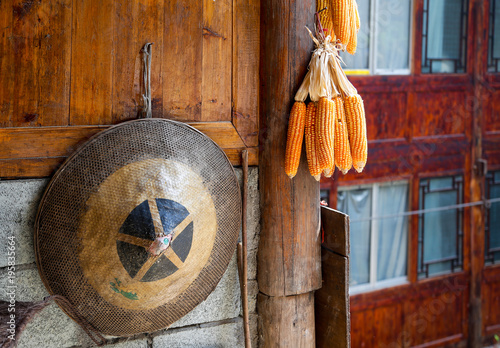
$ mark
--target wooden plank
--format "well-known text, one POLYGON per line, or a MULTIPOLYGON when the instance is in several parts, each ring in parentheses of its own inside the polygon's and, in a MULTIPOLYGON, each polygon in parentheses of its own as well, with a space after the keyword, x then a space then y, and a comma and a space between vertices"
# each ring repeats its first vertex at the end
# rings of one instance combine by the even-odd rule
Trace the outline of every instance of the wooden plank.
POLYGON ((0 89, 0 127, 11 126, 11 119, 13 112, 13 107, 14 82, 15 70, 13 69, 15 56, 14 55, 14 42, 12 32, 13 34, 13 19, 12 2, 2 1, 0 3, 0 86, 3 86, 0 89))
POLYGON ((421 92, 416 94, 416 107, 414 113, 419 116, 414 118, 412 123, 413 133, 414 137, 423 136, 431 136, 453 134, 465 134, 466 127, 469 127, 471 117, 470 112, 467 108, 465 103, 467 95, 463 92, 442 92, 438 93, 432 92, 421 92))
POLYGON ((407 93, 397 93, 393 91, 386 93, 366 93, 362 94, 366 113, 367 117, 367 134, 369 140, 400 139, 405 138, 405 131, 408 127, 408 122, 406 113, 407 107, 406 103, 407 93))
POLYGON ((41 126, 68 125, 70 69, 69 65, 71 54, 71 0, 60 0, 48 2, 16 1, 4 1, 0 6, 0 24, 2 32, 2 41, 0 51, 0 81, 2 88, 0 95, 0 123, 4 126, 41 126))
POLYGON ((322 205, 321 210, 321 221, 323 233, 323 242, 322 246, 328 248, 329 250, 344 256, 348 257, 350 252, 349 231, 349 216, 341 212, 322 205))
POLYGON ((93 135, 106 128, 97 126, 82 126, 80 127, 48 127, 26 128, 12 128, 0 129, 0 159, 10 159, 56 157, 67 156, 74 151, 79 143, 89 138, 93 135))
POLYGON ((113 90, 113 98, 112 122, 116 123, 137 118, 139 112, 144 105, 142 97, 144 90, 142 75, 143 73, 141 48, 148 42, 153 42, 152 51, 151 78, 151 92, 153 117, 161 117, 163 113, 163 95, 161 70, 162 66, 163 46, 163 27, 164 13, 163 2, 151 0, 131 1, 121 0, 115 2, 115 23, 113 37, 113 41, 118 53, 114 55, 113 90))
MULTIPOLYGON (((74 145, 81 141, 89 138, 100 131, 109 127, 107 126, 74 126, 72 127, 50 127, 22 128, 8 128, 0 129, 0 159, 27 158, 66 156, 74 150, 74 145)), ((189 124, 208 136, 221 147, 230 149, 239 148, 244 148, 245 146, 230 122, 223 122, 219 123, 191 123, 189 124)))
POLYGON ((3 160, 0 159, 0 178, 4 179, 25 178, 35 178, 48 177, 53 174, 64 161, 67 157, 52 157, 48 158, 19 159, 3 160))
POLYGON ((39 95, 37 116, 24 117, 25 125, 58 126, 67 125, 69 121, 70 79, 72 11, 72 0, 59 0, 57 1, 40 2, 40 6, 37 12, 37 37, 39 45, 38 50, 37 74, 39 95))
POLYGON ((39 90, 37 72, 37 64, 38 38, 36 37, 37 25, 36 14, 39 3, 27 2, 25 4, 23 0, 16 0, 11 3, 11 10, 13 13, 13 23, 11 40, 13 40, 12 52, 13 56, 12 65, 8 68, 13 70, 12 80, 7 81, 7 85, 12 85, 13 91, 12 96, 12 113, 9 117, 8 126, 17 126, 34 125, 30 123, 38 117, 38 108, 39 90))
MULTIPOLYGON (((26 178, 34 178, 47 177, 51 176, 64 161, 68 157, 47 157, 43 158, 32 158, 10 159, 0 159, 0 178, 3 179, 26 178)), ((241 166, 241 154, 242 148, 234 149, 227 148, 223 150, 233 166, 241 166)), ((247 148, 249 155, 249 165, 254 166, 258 166, 258 148, 247 148)), ((79 146, 75 146, 76 149, 79 146)))
POLYGON ((163 84, 163 99, 164 115, 171 119, 183 121, 201 121, 201 113, 202 55, 202 33, 203 11, 203 1, 168 0, 164 2, 165 19, 164 23, 162 68, 163 84))
POLYGON ((88 0, 86 1, 73 1, 73 8, 72 43, 70 121, 70 125, 84 125, 111 124, 112 118, 113 75, 114 57, 120 48, 114 46, 113 37, 114 18, 113 14, 115 9, 113 0, 88 0))
POLYGON ((231 62, 232 56, 231 48, 232 44, 232 0, 203 0, 203 21, 202 34, 203 38, 202 73, 202 94, 201 117, 201 121, 231 121, 231 78, 232 66, 231 62))
POLYGON ((256 0, 233 0, 233 35, 232 80, 232 120, 233 124, 247 146, 258 146, 258 139, 259 73, 259 59, 255 59, 260 55, 260 1, 256 0))
MULTIPOLYGON (((350 321, 349 298, 349 265, 348 258, 323 248, 322 251, 322 273, 323 287, 315 292, 315 316, 317 347, 334 348, 350 348, 350 321)), ((342 220, 336 231, 341 233, 345 231, 342 220)))
MULTIPOLYGON (((92 136, 103 130, 109 126, 74 126, 72 127, 25 127, 0 129, 0 177, 4 178, 23 177, 41 177, 50 175, 63 159, 75 151, 78 147, 92 136)), ((192 126, 208 136, 224 149, 226 154, 233 165, 241 165, 241 151, 246 147, 230 122, 222 122, 220 123, 191 123, 192 126)), ((258 147, 248 148, 250 165, 258 165, 258 147)))
POLYGON ((308 293, 300 295, 284 297, 269 297, 259 292, 258 298, 259 326, 260 339, 259 346, 264 348, 271 347, 315 347, 314 314, 314 298, 313 293, 308 293))

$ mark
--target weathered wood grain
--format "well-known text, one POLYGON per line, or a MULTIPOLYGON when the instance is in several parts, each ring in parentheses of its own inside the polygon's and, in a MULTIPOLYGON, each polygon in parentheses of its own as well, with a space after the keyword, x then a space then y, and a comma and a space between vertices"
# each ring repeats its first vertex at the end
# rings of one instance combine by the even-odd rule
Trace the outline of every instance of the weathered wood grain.
POLYGON ((264 348, 271 347, 315 347, 314 314, 314 294, 311 292, 306 294, 284 297, 269 297, 261 293, 258 296, 259 327, 260 337, 260 346, 264 348))
MULTIPOLYGON (((328 207, 322 206, 321 209, 321 222, 323 237, 323 241, 322 246, 327 248, 331 251, 344 256, 348 257, 350 252, 349 225, 349 216, 341 212, 335 210, 328 207)), ((322 256, 324 253, 322 250, 322 256)))
POLYGON ((317 289, 321 286, 320 259, 319 202, 319 185, 311 176, 307 168, 304 150, 298 172, 294 179, 289 179, 284 170, 285 148, 288 116, 295 92, 305 74, 312 49, 312 43, 304 26, 312 27, 315 2, 311 1, 294 2, 289 4, 281 1, 272 1, 261 7, 261 73, 260 106, 261 148, 259 161, 260 169, 259 176, 261 203, 262 228, 258 253, 258 276, 259 288, 262 293, 272 296, 285 296, 304 293, 317 289))
POLYGON ((11 119, 13 112, 13 96, 14 90, 15 72, 13 68, 14 60, 13 20, 13 13, 10 2, 2 1, 0 4, 0 86, 2 86, 0 89, 0 126, 7 127, 11 125, 11 119))
POLYGON ((8 126, 20 126, 27 123, 27 119, 29 125, 34 119, 38 117, 39 82, 37 76, 37 65, 38 47, 39 43, 37 39, 37 18, 36 14, 39 4, 37 3, 29 3, 25 4, 22 0, 11 1, 11 9, 7 9, 13 12, 12 21, 12 35, 10 39, 13 41, 9 54, 13 54, 12 65, 7 68, 13 70, 12 81, 4 81, 12 86, 12 113, 9 117, 8 126))
POLYGON ((141 48, 148 42, 152 42, 151 91, 153 117, 163 117, 163 82, 161 73, 163 50, 163 27, 164 13, 163 2, 150 0, 132 1, 120 1, 115 1, 113 41, 117 53, 114 57, 113 86, 114 84, 112 99, 113 106, 112 113, 112 123, 138 118, 138 114, 144 105, 142 97, 144 89, 142 76, 143 72, 141 48))
POLYGON ((232 66, 231 62, 232 58, 232 0, 203 0, 203 18, 202 35, 203 41, 202 48, 203 52, 202 57, 202 94, 201 117, 201 121, 230 121, 232 116, 231 113, 231 80, 232 66))
POLYGON ((162 75, 163 79, 163 98, 164 116, 168 118, 183 121, 201 121, 202 88, 202 59, 203 55, 202 44, 203 2, 198 1, 169 0, 164 2, 165 22, 163 37, 162 75))
POLYGON ((232 121, 236 129, 247 146, 258 146, 258 131, 259 127, 258 123, 259 99, 259 65, 260 7, 260 1, 256 0, 233 0, 233 29, 232 52, 232 121))
POLYGON ((71 94, 70 125, 79 125, 112 124, 112 115, 113 77, 115 58, 121 48, 114 46, 115 4, 114 0, 87 0, 85 1, 73 1, 72 47, 71 66, 71 94))
POLYGON ((24 125, 56 126, 67 125, 69 121, 70 71, 71 54, 72 0, 56 0, 58 1, 41 2, 37 15, 37 36, 38 42, 37 67, 38 81, 37 86, 39 90, 38 97, 38 116, 24 116, 24 125))
POLYGON ((350 336, 349 282, 349 217, 341 212, 325 207, 321 207, 321 221, 324 238, 321 254, 322 280, 322 287, 315 294, 315 314, 317 347, 340 348, 347 348, 351 347, 350 336))

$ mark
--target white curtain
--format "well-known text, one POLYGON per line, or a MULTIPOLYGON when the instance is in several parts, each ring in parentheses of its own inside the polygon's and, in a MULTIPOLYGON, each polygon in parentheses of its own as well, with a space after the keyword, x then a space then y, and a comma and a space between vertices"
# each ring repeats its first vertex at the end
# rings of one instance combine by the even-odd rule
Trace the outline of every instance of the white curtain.
MULTIPOLYGON (((369 265, 370 255, 370 221, 351 222, 350 227, 350 286, 368 283, 370 271, 369 265)), ((349 215, 350 220, 364 219, 371 216, 371 189, 357 189, 359 190, 339 191, 337 201, 337 210, 341 211, 349 215)))
POLYGON ((371 220, 367 219, 376 212, 376 216, 400 214, 408 210, 408 184, 381 185, 375 197, 372 188, 366 188, 353 190, 339 191, 337 205, 337 209, 349 215, 351 220, 350 231, 351 252, 350 257, 350 286, 370 283, 370 257, 372 250, 376 253, 376 277, 372 282, 406 276, 408 224, 406 217, 396 217, 371 220), (376 249, 371 248, 372 227, 376 227, 376 249), (373 209, 375 204, 377 209, 373 209))
POLYGON ((409 68, 409 43, 411 42, 410 31, 410 20, 411 0, 378 0, 375 18, 376 31, 377 35, 375 48, 376 58, 375 66, 377 71, 381 70, 387 72, 409 68))
MULTIPOLYGON (((408 227, 408 218, 401 216, 400 217, 380 219, 374 221, 378 224, 378 246, 377 269, 377 280, 384 280, 392 278, 401 277, 407 275, 407 249, 408 227)), ((397 184, 399 185, 380 186, 377 206, 378 206, 379 215, 393 215, 400 214, 408 210, 408 186, 405 184, 397 184)))

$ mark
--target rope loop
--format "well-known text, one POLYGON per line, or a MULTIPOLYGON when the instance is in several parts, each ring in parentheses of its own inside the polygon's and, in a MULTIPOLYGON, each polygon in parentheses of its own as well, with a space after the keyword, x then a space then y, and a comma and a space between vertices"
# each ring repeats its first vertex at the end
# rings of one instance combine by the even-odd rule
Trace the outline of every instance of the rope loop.
POLYGON ((141 48, 141 53, 143 53, 143 85, 145 92, 142 96, 143 98, 143 103, 142 118, 152 118, 151 97, 150 74, 151 76, 151 61, 152 53, 151 55, 152 47, 153 43, 146 43, 142 49, 141 48))

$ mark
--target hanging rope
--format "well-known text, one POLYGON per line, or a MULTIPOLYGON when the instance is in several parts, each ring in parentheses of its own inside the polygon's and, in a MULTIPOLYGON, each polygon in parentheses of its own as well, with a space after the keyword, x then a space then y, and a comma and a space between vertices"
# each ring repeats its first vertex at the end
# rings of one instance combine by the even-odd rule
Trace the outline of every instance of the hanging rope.
POLYGON ((146 43, 141 51, 143 54, 143 85, 145 93, 142 95, 143 99, 143 105, 142 118, 152 118, 151 97, 151 88, 150 84, 151 66, 151 59, 152 55, 151 52, 153 43, 146 43))

